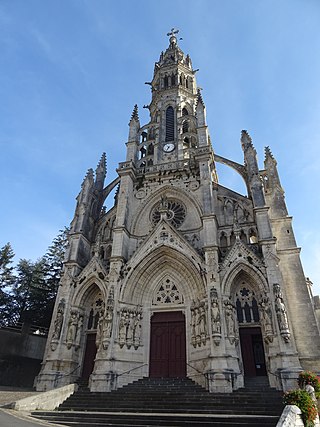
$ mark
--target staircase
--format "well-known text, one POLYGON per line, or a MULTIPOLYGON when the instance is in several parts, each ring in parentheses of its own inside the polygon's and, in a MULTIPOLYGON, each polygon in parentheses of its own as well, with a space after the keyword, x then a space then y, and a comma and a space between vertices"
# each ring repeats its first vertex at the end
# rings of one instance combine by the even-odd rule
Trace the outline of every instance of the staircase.
POLYGON ((81 388, 60 405, 57 411, 49 412, 41 411, 33 412, 31 416, 62 425, 80 427, 92 427, 121 426, 125 427, 154 426, 195 426, 199 427, 216 426, 229 427, 233 426, 240 427, 250 426, 269 427, 276 425, 283 408, 281 393, 268 387, 266 379, 257 378, 245 383, 247 387, 228 394, 211 394, 188 378, 177 378, 159 379, 145 378, 110 393, 101 393, 91 392, 85 388, 81 388))

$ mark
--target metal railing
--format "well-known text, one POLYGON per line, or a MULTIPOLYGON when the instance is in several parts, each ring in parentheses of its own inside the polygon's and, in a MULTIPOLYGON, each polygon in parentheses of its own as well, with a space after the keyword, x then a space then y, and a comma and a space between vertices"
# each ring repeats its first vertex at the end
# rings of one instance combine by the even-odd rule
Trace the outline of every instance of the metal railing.
POLYGON ((144 366, 148 365, 148 363, 145 363, 143 364, 130 369, 119 374, 117 374, 117 377, 119 377, 123 375, 128 374, 133 371, 143 367, 144 366))

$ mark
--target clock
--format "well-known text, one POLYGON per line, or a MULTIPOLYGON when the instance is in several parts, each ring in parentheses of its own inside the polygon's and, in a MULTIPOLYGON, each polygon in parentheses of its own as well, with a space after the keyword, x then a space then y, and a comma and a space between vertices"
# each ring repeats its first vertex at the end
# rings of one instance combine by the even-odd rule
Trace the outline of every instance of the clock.
POLYGON ((175 145, 172 143, 166 143, 163 147, 163 151, 167 153, 168 153, 172 152, 175 148, 175 145))

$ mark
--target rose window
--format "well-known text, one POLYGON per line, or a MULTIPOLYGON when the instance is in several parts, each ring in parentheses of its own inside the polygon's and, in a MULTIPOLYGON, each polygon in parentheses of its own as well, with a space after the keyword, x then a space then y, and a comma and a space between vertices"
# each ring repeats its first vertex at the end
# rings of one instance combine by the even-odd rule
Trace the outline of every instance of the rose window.
POLYGON ((158 204, 153 210, 151 214, 151 222, 155 225, 160 221, 161 215, 163 212, 166 219, 176 228, 180 227, 183 222, 185 218, 186 212, 185 207, 179 202, 172 200, 166 200, 165 203, 163 201, 158 204))

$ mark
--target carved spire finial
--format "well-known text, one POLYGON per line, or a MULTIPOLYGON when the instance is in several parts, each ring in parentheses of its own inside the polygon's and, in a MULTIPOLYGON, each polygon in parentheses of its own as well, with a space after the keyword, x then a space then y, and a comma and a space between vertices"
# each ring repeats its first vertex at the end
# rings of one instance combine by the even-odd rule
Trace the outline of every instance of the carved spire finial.
POLYGON ((265 159, 269 158, 268 157, 274 160, 274 157, 271 151, 269 146, 266 146, 265 149, 265 159))

